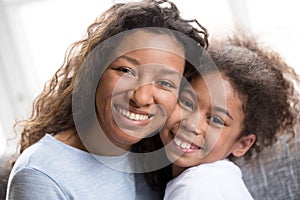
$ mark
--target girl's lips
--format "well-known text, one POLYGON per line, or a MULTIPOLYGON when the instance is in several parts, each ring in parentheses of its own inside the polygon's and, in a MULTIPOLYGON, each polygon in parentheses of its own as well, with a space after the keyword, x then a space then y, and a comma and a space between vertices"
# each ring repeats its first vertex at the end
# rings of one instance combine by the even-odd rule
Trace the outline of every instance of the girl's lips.
POLYGON ((200 146, 196 144, 192 141, 189 139, 187 139, 181 136, 182 135, 175 134, 175 133, 171 131, 173 136, 173 141, 177 149, 186 153, 198 151, 198 150, 202 149, 201 146, 200 146))

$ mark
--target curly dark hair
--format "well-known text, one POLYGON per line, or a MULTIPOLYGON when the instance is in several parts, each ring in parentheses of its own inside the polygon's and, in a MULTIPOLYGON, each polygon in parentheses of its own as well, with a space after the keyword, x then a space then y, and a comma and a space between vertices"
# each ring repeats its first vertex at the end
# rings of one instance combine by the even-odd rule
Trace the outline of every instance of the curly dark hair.
MULTIPOLYGON (((299 100, 299 92, 297 89, 300 83, 300 78, 293 68, 283 61, 278 53, 268 48, 257 41, 254 36, 247 36, 244 34, 237 34, 222 41, 217 41, 207 50, 218 70, 230 83, 242 101, 242 109, 245 114, 244 127, 239 137, 254 133, 256 136, 256 140, 248 152, 244 155, 244 159, 248 160, 254 155, 259 155, 259 152, 275 143, 280 135, 285 134, 290 134, 292 140, 295 134, 295 126, 299 124, 299 113, 300 109, 299 100)), ((200 74, 210 72, 204 66, 200 71, 200 74)), ((231 154, 230 159, 235 160, 231 154)))
MULTIPOLYGON (((95 20, 95 22, 88 27, 86 36, 81 40, 73 44, 67 51, 63 64, 58 70, 50 81, 46 83, 43 90, 33 103, 32 113, 29 119, 15 123, 22 126, 21 146, 20 151, 23 152, 26 148, 35 143, 47 133, 54 134, 70 129, 76 132, 74 124, 72 109, 72 96, 74 88, 74 82, 82 65, 90 52, 99 44, 111 37, 119 33, 136 28, 152 27, 156 27, 168 29, 176 31, 187 37, 191 38, 200 46, 206 48, 208 45, 208 34, 206 29, 195 20, 186 20, 181 17, 180 13, 175 4, 166 0, 144 0, 139 2, 119 3, 114 5, 95 20), (198 27, 192 25, 195 21, 198 25, 198 27)), ((107 50, 108 54, 112 52, 115 47, 108 46, 105 50, 107 50)), ((183 36, 182 38, 174 36, 185 47, 183 36)), ((188 49, 185 49, 185 54, 187 55, 188 49)), ((98 59, 108 59, 104 57, 98 59)))
MULTIPOLYGON (((291 135, 290 140, 294 139, 296 129, 299 125, 299 115, 300 111, 299 98, 299 92, 300 78, 292 68, 286 64, 279 54, 258 42, 258 40, 253 36, 246 35, 238 32, 231 37, 219 40, 211 41, 206 56, 201 57, 201 64, 196 68, 190 68, 185 72, 185 76, 189 82, 206 74, 211 72, 218 71, 230 82, 236 93, 241 98, 243 112, 245 113, 244 128, 241 132, 240 137, 250 134, 256 134, 256 141, 243 158, 247 161, 250 161, 252 157, 257 156, 265 148, 275 143, 282 134, 291 135)), ((163 196, 166 185, 172 178, 171 165, 156 171, 145 173, 148 183, 163 196)), ((151 152, 163 148, 163 145, 158 134, 150 138, 144 139, 134 146, 134 150, 138 152, 151 152)), ((236 158, 231 155, 229 157, 233 162, 236 158)))

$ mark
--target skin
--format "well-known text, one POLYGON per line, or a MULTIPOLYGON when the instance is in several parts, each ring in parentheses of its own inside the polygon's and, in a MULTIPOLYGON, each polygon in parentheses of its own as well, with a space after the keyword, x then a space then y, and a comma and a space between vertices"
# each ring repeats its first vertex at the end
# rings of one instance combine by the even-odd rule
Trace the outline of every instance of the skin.
POLYGON ((115 52, 116 58, 109 66, 103 74, 99 82, 96 94, 96 110, 98 115, 98 119, 104 134, 96 140, 105 144, 98 144, 100 154, 105 155, 109 155, 116 154, 110 149, 115 146, 123 150, 129 150, 132 144, 136 143, 145 137, 158 130, 163 126, 166 119, 176 105, 180 82, 184 69, 185 62, 184 57, 184 50, 182 46, 176 39, 171 36, 141 31, 138 31, 122 40, 115 52))
POLYGON ((215 161, 224 159, 231 154, 237 157, 243 156, 251 146, 255 140, 255 134, 248 134, 247 136, 239 137, 243 128, 244 113, 242 109, 242 103, 237 93, 236 94, 230 83, 224 76, 219 77, 218 73, 211 73, 205 76, 205 80, 201 78, 194 79, 191 83, 192 88, 185 88, 179 98, 180 106, 178 105, 168 119, 164 128, 160 134, 162 141, 165 146, 165 150, 169 159, 173 162, 173 175, 176 176, 186 168, 205 163, 210 163, 215 161), (217 80, 222 80, 222 87, 220 87, 217 80))
POLYGON ((116 48, 112 56, 116 58, 107 68, 100 79, 97 87, 95 100, 97 116, 97 120, 91 126, 81 137, 72 130, 63 131, 55 135, 55 138, 69 145, 87 152, 91 152, 98 155, 113 156, 121 155, 130 149, 132 145, 136 143, 145 137, 160 130, 164 124, 167 118, 174 108, 177 102, 178 91, 185 65, 183 46, 172 36, 164 34, 158 34, 139 30, 124 38, 116 48))

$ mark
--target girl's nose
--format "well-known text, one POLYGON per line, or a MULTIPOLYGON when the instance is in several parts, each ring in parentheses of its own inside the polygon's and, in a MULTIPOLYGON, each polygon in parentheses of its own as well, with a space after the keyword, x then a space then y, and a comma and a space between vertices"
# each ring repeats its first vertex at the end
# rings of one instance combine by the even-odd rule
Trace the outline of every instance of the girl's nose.
POLYGON ((190 118, 182 120, 182 126, 184 127, 190 132, 194 133, 196 135, 201 135, 205 136, 206 126, 207 128, 206 120, 202 120, 201 121, 202 117, 190 117, 190 118))
POLYGON ((154 103, 153 88, 154 87, 152 83, 148 84, 146 84, 141 86, 137 88, 133 91, 133 95, 131 96, 131 100, 137 105, 135 106, 143 107, 148 106, 154 103))

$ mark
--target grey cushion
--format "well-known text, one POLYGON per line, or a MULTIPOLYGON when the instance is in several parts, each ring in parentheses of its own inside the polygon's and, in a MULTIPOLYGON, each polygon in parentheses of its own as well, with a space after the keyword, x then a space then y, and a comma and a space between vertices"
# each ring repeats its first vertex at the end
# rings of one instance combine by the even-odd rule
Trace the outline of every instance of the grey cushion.
POLYGON ((287 137, 283 138, 270 148, 263 151, 257 159, 255 159, 250 163, 244 164, 242 163, 238 163, 241 167, 245 183, 254 198, 258 200, 300 200, 300 140, 298 132, 295 139, 291 142, 287 143, 287 137))
POLYGON ((4 156, 0 157, 0 199, 5 199, 5 196, 7 184, 8 178, 11 168, 11 162, 12 156, 4 156))

